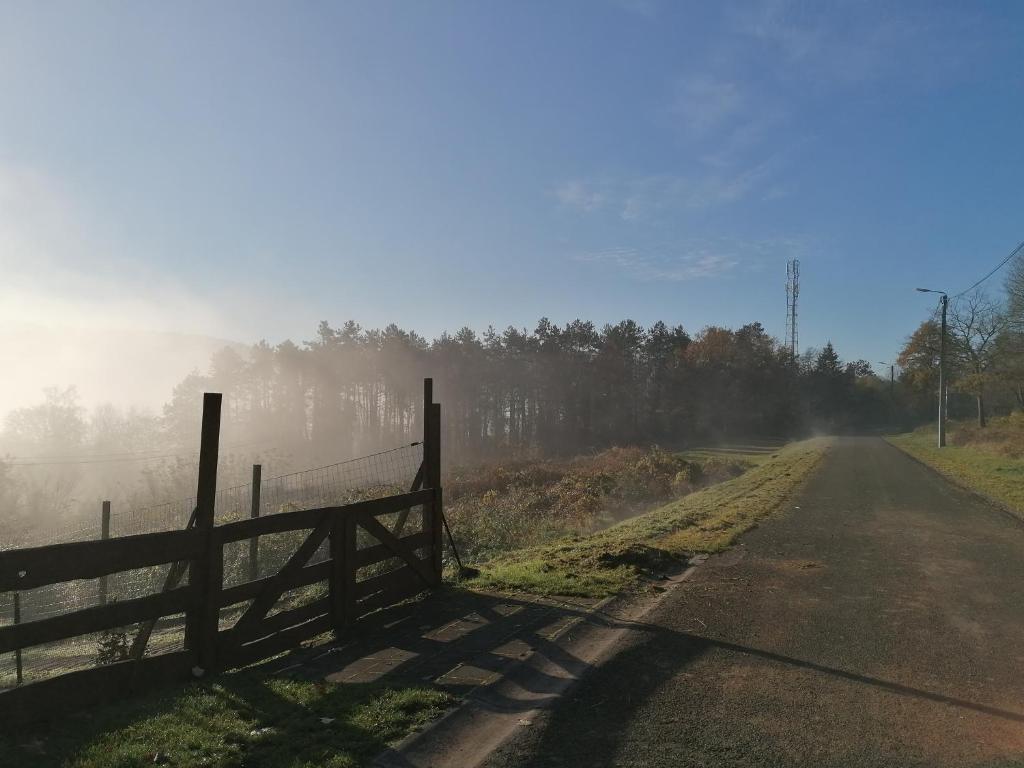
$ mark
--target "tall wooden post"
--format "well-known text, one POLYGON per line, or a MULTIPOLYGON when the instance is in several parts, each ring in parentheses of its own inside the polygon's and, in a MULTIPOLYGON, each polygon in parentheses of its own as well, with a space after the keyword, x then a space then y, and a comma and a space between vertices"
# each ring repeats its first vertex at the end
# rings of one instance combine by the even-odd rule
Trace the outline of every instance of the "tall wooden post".
POLYGON ((429 434, 430 407, 433 402, 433 381, 431 377, 424 378, 423 403, 422 415, 423 427, 423 437, 424 451, 426 451, 429 434))
MULTIPOLYGON (((23 682, 22 648, 15 649, 16 675, 16 684, 20 686, 23 682)), ((21 616, 20 593, 14 591, 13 596, 13 609, 14 615, 13 620, 15 625, 21 624, 21 616)))
MULTIPOLYGON (((110 538, 111 501, 107 500, 102 502, 101 520, 101 540, 106 540, 110 538)), ((99 605, 106 605, 108 600, 108 576, 105 575, 100 578, 99 585, 99 605)))
MULTIPOLYGON (((424 379, 422 414, 423 427, 422 450, 423 454, 421 486, 423 489, 432 487, 432 451, 434 447, 432 423, 433 417, 433 379, 428 377, 424 379)), ((423 507, 421 530, 426 531, 431 530, 433 519, 433 510, 428 507, 423 507)))
POLYGON ((424 385, 422 411, 423 431, 422 445, 423 455, 423 469, 422 488, 431 487, 431 472, 432 460, 431 451, 434 449, 432 435, 433 403, 433 378, 424 378, 424 385))
MULTIPOLYGON (((252 485, 250 517, 254 519, 260 517, 261 487, 261 464, 255 464, 252 468, 252 485)), ((255 536, 249 541, 249 581, 256 581, 259 577, 259 538, 255 536)))
POLYGON ((355 590, 358 567, 356 562, 357 542, 356 520, 354 516, 336 514, 332 523, 329 545, 332 565, 329 583, 332 621, 335 633, 338 637, 346 626, 350 626, 356 619, 356 603, 355 590))
POLYGON ((197 675, 214 671, 216 642, 219 619, 219 600, 223 582, 223 546, 217 541, 213 531, 214 521, 222 394, 218 393, 204 393, 196 507, 196 528, 207 531, 207 546, 205 556, 190 563, 189 582, 193 596, 192 607, 187 616, 185 646, 195 654, 197 675))
MULTIPOLYGON (((428 456, 428 443, 430 415, 432 399, 432 378, 425 378, 423 403, 420 417, 423 429, 423 439, 421 443, 423 451, 423 458, 420 466, 412 482, 409 492, 414 492, 428 486, 426 474, 429 461, 428 456)), ((410 512, 407 508, 399 512, 393 531, 395 537, 401 537, 410 512)), ((424 508, 422 516, 422 532, 428 530, 430 512, 424 508)))
MULTIPOLYGON (((434 490, 434 498, 429 510, 429 528, 424 524, 424 531, 430 529, 432 545, 432 567, 438 587, 442 581, 442 564, 443 544, 442 536, 443 514, 443 506, 441 480, 441 405, 433 402, 430 407, 430 431, 429 442, 425 442, 425 451, 428 444, 430 461, 426 466, 426 486, 434 490)), ((425 516, 424 523, 428 523, 425 516)))

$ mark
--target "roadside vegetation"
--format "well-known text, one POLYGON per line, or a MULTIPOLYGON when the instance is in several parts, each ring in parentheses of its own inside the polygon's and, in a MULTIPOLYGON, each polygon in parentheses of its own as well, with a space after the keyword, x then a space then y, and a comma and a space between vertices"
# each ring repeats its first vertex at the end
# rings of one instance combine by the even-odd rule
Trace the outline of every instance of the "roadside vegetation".
POLYGON ((708 450, 672 453, 656 446, 648 448, 612 448, 593 455, 566 460, 519 461, 453 470, 445 481, 446 511, 457 545, 465 558, 478 563, 509 551, 539 545, 570 536, 585 536, 643 512, 655 506, 738 476, 770 456, 773 448, 749 446, 727 452, 708 450))
POLYGON ((991 418, 983 429, 974 423, 954 422, 949 424, 946 448, 938 449, 934 425, 922 427, 910 433, 889 437, 889 442, 932 467, 955 482, 985 496, 1024 518, 1024 413, 1015 412, 1007 416, 991 418))
POLYGON ((190 767, 197 766, 283 768, 339 768, 364 765, 387 746, 440 715, 453 699, 448 693, 427 687, 389 688, 378 685, 336 685, 263 676, 254 671, 222 675, 210 683, 193 683, 55 721, 45 730, 22 732, 5 731, 0 737, 1 763, 7 768, 130 768, 154 765, 190 767))
POLYGON ((738 536, 778 510, 787 497, 805 479, 827 449, 828 440, 819 438, 793 444, 771 455, 742 475, 686 494, 651 511, 636 516, 589 535, 572 535, 552 542, 506 551, 478 564, 482 573, 468 583, 472 587, 523 591, 545 595, 605 596, 627 589, 644 576, 658 577, 682 563, 686 556, 702 552, 718 552, 731 544, 738 536))

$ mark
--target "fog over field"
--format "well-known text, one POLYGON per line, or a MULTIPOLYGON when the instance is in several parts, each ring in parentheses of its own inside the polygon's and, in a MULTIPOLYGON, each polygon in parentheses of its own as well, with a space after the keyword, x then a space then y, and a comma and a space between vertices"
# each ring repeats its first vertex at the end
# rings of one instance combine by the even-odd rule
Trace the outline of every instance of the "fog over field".
POLYGON ((46 387, 76 387, 82 405, 89 410, 106 402, 122 408, 133 408, 158 412, 171 396, 174 386, 194 369, 205 370, 213 353, 227 346, 243 352, 247 346, 227 340, 191 334, 125 329, 101 330, 70 326, 56 327, 28 324, 0 325, 0 368, 4 373, 0 380, 0 420, 13 410, 38 403, 46 387))

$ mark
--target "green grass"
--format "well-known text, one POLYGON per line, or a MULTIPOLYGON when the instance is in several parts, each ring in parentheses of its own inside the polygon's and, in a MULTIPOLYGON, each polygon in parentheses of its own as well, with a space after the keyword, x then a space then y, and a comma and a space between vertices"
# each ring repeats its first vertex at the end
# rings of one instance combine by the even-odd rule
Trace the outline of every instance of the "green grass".
POLYGON ((688 461, 704 462, 711 458, 733 460, 757 466, 772 460, 772 458, 784 447, 780 444, 773 447, 759 447, 738 445, 734 447, 713 447, 692 449, 679 452, 678 455, 688 461))
POLYGON ((1024 459, 1003 454, 986 444, 948 445, 940 450, 937 446, 934 428, 924 428, 914 432, 887 438, 890 443, 932 467, 955 482, 973 490, 1009 508, 1019 515, 1024 516, 1024 459))
POLYGON ((0 735, 0 763, 8 768, 130 768, 155 765, 228 768, 337 768, 365 765, 388 745, 438 716, 453 701, 448 693, 425 687, 395 689, 377 685, 331 684, 262 676, 254 671, 223 675, 212 682, 179 687, 63 719, 52 724, 49 729, 0 735))
POLYGON ((827 438, 803 441, 784 448, 738 478, 715 485, 588 536, 568 538, 557 542, 505 554, 480 565, 481 575, 467 584, 471 587, 532 592, 536 594, 599 597, 616 593, 636 583, 643 573, 660 573, 677 563, 682 555, 699 552, 717 552, 727 547, 742 533, 774 512, 816 465, 828 446, 827 438))

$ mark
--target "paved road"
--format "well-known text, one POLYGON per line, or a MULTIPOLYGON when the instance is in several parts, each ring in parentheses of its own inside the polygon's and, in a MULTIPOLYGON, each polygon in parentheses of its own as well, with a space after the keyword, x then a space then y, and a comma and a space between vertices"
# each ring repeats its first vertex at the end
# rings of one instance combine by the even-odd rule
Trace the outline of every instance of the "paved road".
POLYGON ((488 761, 492 768, 519 766, 947 766, 1024 766, 1024 526, 950 484, 879 439, 840 439, 794 503, 794 511, 747 534, 737 548, 714 558, 658 606, 608 663, 592 671, 571 695, 488 761))

